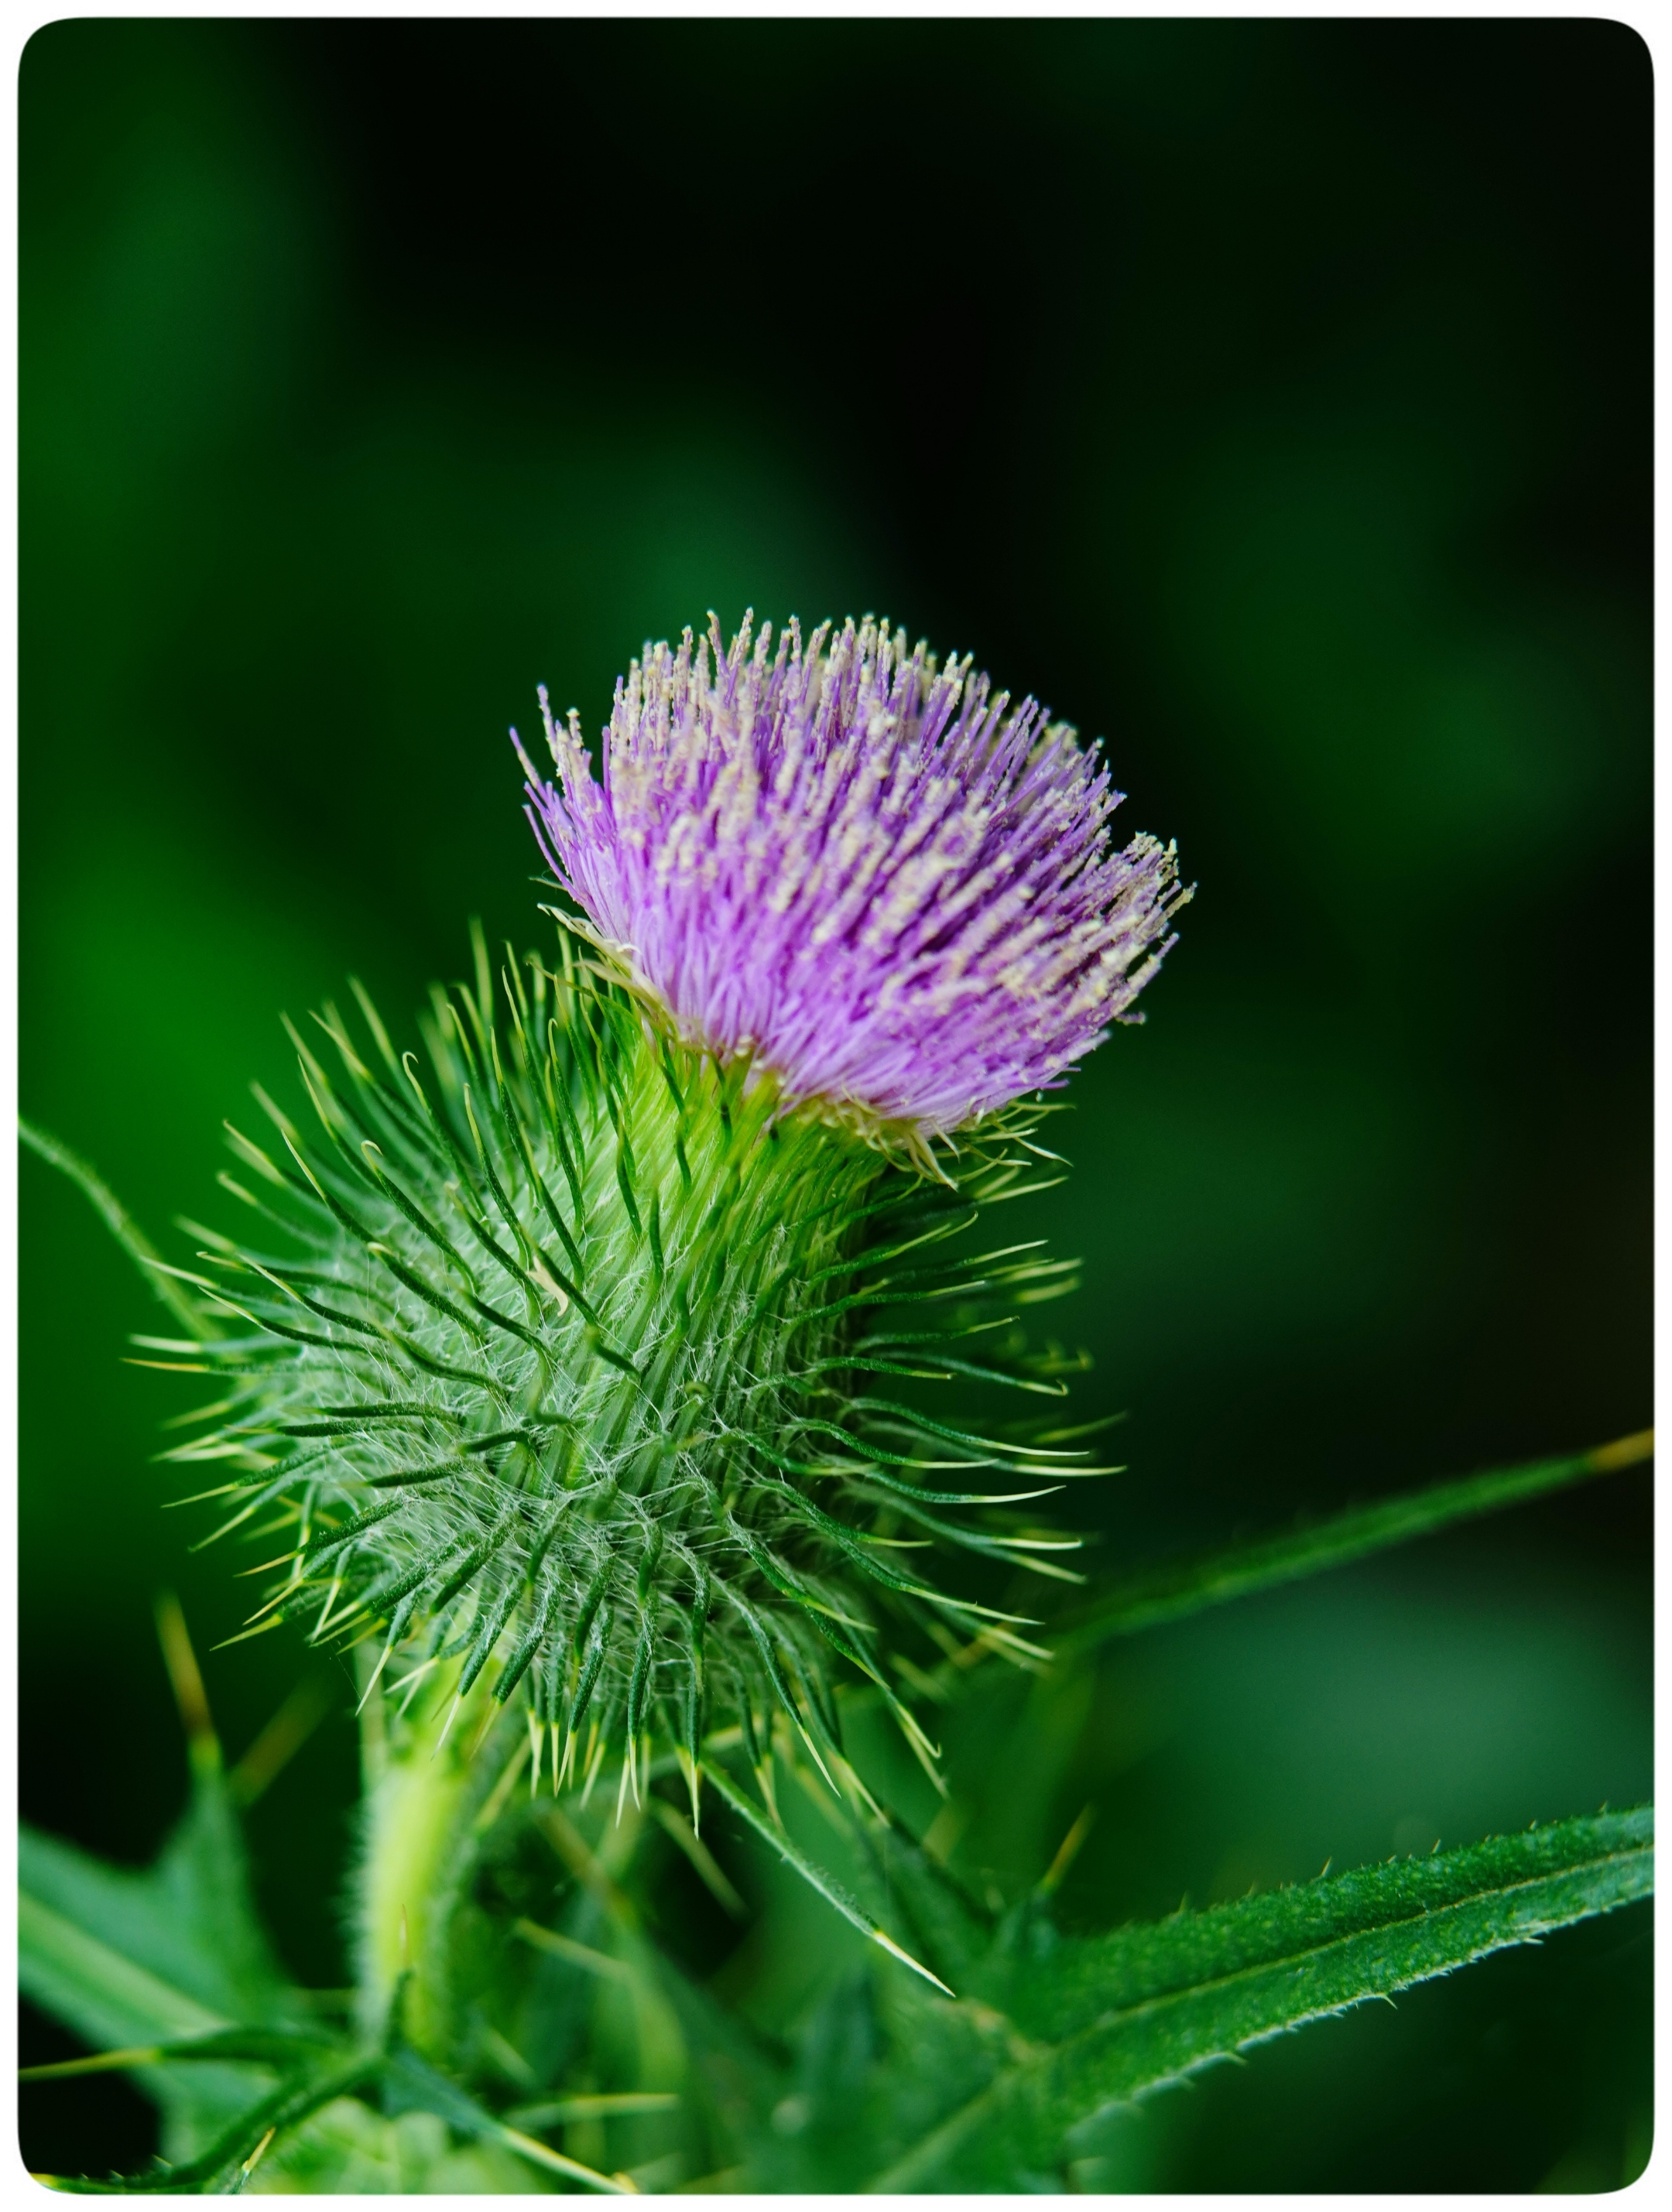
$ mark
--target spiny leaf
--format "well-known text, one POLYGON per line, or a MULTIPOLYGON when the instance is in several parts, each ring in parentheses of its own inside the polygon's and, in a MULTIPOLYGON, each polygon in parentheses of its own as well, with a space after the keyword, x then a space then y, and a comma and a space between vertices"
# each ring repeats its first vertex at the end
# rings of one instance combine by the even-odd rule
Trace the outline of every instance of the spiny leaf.
POLYGON ((1651 1894, 1652 1809, 1577 1819, 1420 1861, 1396 1862, 1268 1893, 1199 1913, 996 1961, 981 1991, 1006 2007, 1019 2032, 1040 2042, 868 2185, 875 2191, 1008 2188, 1061 2165, 1065 2136, 1080 2120, 1110 2103, 1135 2098, 1270 2037, 1651 1894))
POLYGON ((1438 1529, 1523 1502, 1583 1480, 1639 1464, 1653 1455, 1653 1431, 1646 1431, 1578 1454, 1468 1477, 1363 1506, 1285 1534, 1240 1544, 1139 1577, 1054 1626, 1054 1648, 1061 1657, 1076 1655, 1110 1639, 1178 1619, 1214 1605, 1347 1563, 1438 1529))
POLYGON ((268 2141, 298 2125, 326 2104, 359 2087, 382 2064, 380 2052, 367 2051, 330 2064, 298 2069, 243 2115, 198 2156, 149 2172, 108 2182, 49 2176, 51 2185, 72 2193, 207 2193, 216 2183, 230 2184, 241 2168, 246 2178, 268 2141))

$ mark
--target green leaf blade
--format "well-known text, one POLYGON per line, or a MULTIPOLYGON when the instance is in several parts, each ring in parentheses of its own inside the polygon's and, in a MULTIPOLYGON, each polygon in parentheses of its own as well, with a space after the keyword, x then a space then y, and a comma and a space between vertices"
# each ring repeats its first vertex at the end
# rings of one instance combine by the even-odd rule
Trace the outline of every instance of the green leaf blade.
POLYGON ((1104 2106, 1140 2097, 1278 2034, 1651 1895, 1652 1889, 1652 1809, 1566 1821, 1426 1860, 1370 1869, 1079 1943, 1058 1944, 1037 1960, 1014 1960, 998 1979, 1019 2027, 1052 2035, 869 2185, 874 2191, 1007 2188, 1060 2166, 1068 2130, 1104 2106))
MULTIPOLYGON (((195 1771, 191 1802, 151 1867, 141 1870, 112 1866, 63 1840, 24 1826, 19 1837, 19 1975, 24 1994, 99 2052, 209 2037, 232 2028, 279 2028, 307 2019, 307 2007, 284 1979, 253 1909, 241 1834, 218 1766, 195 1771)), ((175 2160, 194 2157, 258 2096, 271 2075, 265 2063, 246 2057, 175 2067, 165 2062, 137 2069, 136 2083, 162 2107, 164 2154, 175 2160)))
POLYGON ((95 2045, 123 2047, 213 2034, 228 2027, 228 2021, 86 1931, 25 1890, 20 1893, 18 1906, 19 1975, 21 1991, 34 2003, 95 2045))
POLYGON ((1292 1531, 1231 1546, 1203 1557, 1162 1565, 1118 1587, 1051 1626, 1053 1650, 1059 1660, 1078 1656, 1112 1639, 1182 1619, 1208 1607, 1340 1566, 1444 1528, 1649 1460, 1653 1455, 1653 1431, 1648 1431, 1577 1454, 1469 1476, 1359 1506, 1292 1531))

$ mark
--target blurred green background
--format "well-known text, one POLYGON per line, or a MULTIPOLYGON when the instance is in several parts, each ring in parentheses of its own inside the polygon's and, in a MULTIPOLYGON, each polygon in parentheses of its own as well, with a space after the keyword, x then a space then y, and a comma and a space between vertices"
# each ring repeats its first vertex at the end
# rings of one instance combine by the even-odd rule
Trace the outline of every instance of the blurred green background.
MULTIPOLYGON (((1140 1031, 1119 1033, 1075 1081, 1072 1186, 1035 1202, 1031 1230, 1085 1256, 1085 1289, 1050 1322, 1097 1356, 1085 1412, 1128 1408, 1123 1475, 1074 1498, 1107 1571, 1439 1475, 1604 1440, 1647 1423, 1650 1404, 1650 61, 1633 33, 1596 23, 76 23, 38 32, 21 64, 21 1103, 94 1161, 158 1237, 177 1212, 218 1219, 219 1122, 290 1079, 280 1026, 359 972, 392 1018, 465 963, 465 921, 544 942, 507 723, 529 726, 538 680, 594 728, 639 642, 702 617, 884 611, 1107 738, 1132 829, 1174 836, 1201 891, 1140 1031)), ((952 1755, 983 1815, 973 1881, 1031 1881, 1085 1802, 1100 1813, 1061 1903, 1085 1927, 1651 1793, 1649 1482, 1643 1473, 1111 1651, 1087 1673, 1002 1701, 952 1755)), ((1119 2120, 1086 2148, 1088 2187, 1599 2190, 1640 2167, 1651 2130, 1647 1912, 1643 1908, 1275 2045, 1119 2120)), ((121 1858, 146 1856, 180 1801, 184 1760, 150 1620, 155 1590, 177 1586, 202 1649, 234 1630, 248 1601, 151 1458, 183 1386, 120 1361, 128 1330, 168 1329, 81 1198, 30 1157, 21 1166, 21 1801, 27 1817, 121 1858)), ((296 1972, 332 1984, 355 1746, 343 1698, 252 1816, 263 1893, 296 1972)), ((37 2091, 23 2110, 31 2164, 132 2164, 149 2142, 148 2111, 112 2081, 37 2091)), ((279 1637, 206 1662, 222 1733, 238 1753, 307 1662, 279 1637)))

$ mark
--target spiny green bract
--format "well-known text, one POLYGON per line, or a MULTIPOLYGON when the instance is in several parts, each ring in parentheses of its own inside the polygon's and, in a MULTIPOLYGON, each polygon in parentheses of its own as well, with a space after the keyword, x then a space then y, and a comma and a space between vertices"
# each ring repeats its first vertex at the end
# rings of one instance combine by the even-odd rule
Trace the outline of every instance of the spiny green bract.
POLYGON ((1024 1654, 1014 1618, 937 1590, 918 1567, 925 1543, 950 1542, 1009 1564, 1063 1574, 1044 1553, 1073 1547, 997 1510, 1039 1496, 1084 1453, 984 1438, 898 1403, 886 1378, 979 1376, 1060 1395, 1059 1361, 947 1350, 959 1336, 995 1328, 992 1296, 1030 1303, 1066 1286, 1066 1269, 1024 1247, 946 1264, 930 1250, 1049 1158, 1026 1140, 1042 1108, 1013 1109, 939 1185, 809 1110, 785 1113, 771 1083, 679 1042, 654 1008, 563 939, 557 968, 508 959, 498 993, 478 934, 474 988, 435 989, 422 1028, 431 1067, 396 1052, 363 991, 364 1053, 334 1007, 315 1017, 341 1070, 334 1078, 293 1030, 322 1138, 310 1141, 259 1091, 283 1149, 233 1136, 250 1182, 222 1180, 266 1222, 262 1250, 211 1235, 196 1283, 218 1330, 203 1360, 235 1388, 202 1415, 219 1425, 170 1457, 235 1468, 224 1528, 283 1540, 251 1631, 297 1618, 319 1638, 375 1642, 386 1690, 415 1686, 453 1658, 461 1698, 487 1670, 497 1705, 520 1698, 550 1785, 592 1782, 613 1745, 633 1783, 650 1739, 668 1741, 691 1763, 708 1728, 734 1717, 759 1771, 775 1707, 783 1708, 818 1757, 840 1749, 828 1659, 833 1650, 877 1683, 921 1753, 928 1747, 883 1674, 875 1605, 950 1641, 949 1623, 1024 1654), (866 1310, 916 1307, 921 1324, 864 1331, 866 1310))

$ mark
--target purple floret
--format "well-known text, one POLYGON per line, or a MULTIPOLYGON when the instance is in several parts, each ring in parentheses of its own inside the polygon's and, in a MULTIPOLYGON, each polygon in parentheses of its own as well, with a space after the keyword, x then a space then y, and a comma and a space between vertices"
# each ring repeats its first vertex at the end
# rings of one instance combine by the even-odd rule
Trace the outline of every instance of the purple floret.
POLYGON ((564 728, 540 701, 559 785, 542 782, 526 759, 531 823, 559 883, 688 1036, 774 1070, 791 1099, 814 1098, 935 1138, 1051 1082, 1122 1021, 1174 940, 1166 926, 1189 893, 1178 886, 1175 849, 1145 834, 1112 851, 1108 822, 1122 799, 1100 758, 1029 697, 1014 709, 964 658, 945 666, 872 620, 803 638, 793 620, 769 659, 770 624, 752 645, 749 618, 727 653, 712 616, 708 639, 651 646, 617 687, 598 784, 573 711, 564 728))

